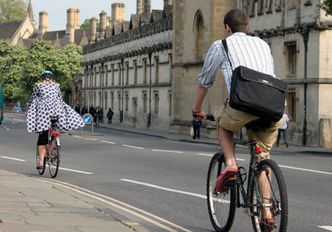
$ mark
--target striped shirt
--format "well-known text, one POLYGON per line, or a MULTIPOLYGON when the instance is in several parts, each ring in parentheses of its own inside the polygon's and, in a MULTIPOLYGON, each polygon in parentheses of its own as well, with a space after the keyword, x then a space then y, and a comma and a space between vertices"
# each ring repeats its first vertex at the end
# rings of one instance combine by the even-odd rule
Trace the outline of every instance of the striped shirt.
MULTIPOLYGON (((232 64, 233 69, 241 65, 252 69, 258 71, 275 76, 273 59, 269 45, 264 41, 257 37, 249 36, 242 32, 238 32, 227 37, 228 54, 232 64)), ((212 44, 207 53, 201 73, 198 75, 197 80, 198 84, 204 87, 208 88, 212 86, 215 80, 216 72, 219 67, 223 74, 228 93, 229 95, 232 75, 232 70, 230 65, 224 48, 222 44, 222 40, 217 40, 212 44)))

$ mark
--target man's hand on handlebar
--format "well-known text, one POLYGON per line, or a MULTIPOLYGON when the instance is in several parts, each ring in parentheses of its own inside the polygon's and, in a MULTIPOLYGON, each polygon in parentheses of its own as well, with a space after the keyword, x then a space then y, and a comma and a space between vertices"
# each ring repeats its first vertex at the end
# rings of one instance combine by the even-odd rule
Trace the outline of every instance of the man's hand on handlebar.
POLYGON ((205 112, 201 110, 198 110, 194 111, 193 109, 192 114, 192 115, 195 119, 196 118, 200 120, 202 120, 206 118, 206 114, 205 112))

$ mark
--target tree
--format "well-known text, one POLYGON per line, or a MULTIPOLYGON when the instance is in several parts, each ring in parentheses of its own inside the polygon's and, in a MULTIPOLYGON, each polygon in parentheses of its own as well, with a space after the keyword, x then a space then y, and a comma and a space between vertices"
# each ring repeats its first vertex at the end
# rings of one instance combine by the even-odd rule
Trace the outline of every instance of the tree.
POLYGON ((324 0, 322 5, 321 6, 322 9, 326 11, 326 15, 332 15, 332 0, 324 0))
POLYGON ((31 50, 30 49, 24 69, 26 74, 23 80, 25 91, 31 92, 35 84, 39 79, 42 70, 49 70, 53 72, 55 76, 55 80, 59 83, 63 91, 69 91, 72 80, 74 76, 80 68, 80 63, 82 55, 82 48, 74 44, 69 44, 62 48, 58 49, 53 47, 51 42, 47 41, 37 41, 33 43, 31 50))
MULTIPOLYGON (((80 28, 83 29, 89 29, 91 25, 91 20, 89 19, 85 19, 83 23, 81 24, 80 28)), ((97 29, 99 27, 100 23, 98 19, 97 20, 97 29)))
POLYGON ((2 84, 4 88, 4 95, 6 99, 10 101, 14 101, 24 97, 26 95, 24 90, 21 85, 22 78, 24 71, 24 64, 26 60, 28 53, 23 47, 17 46, 12 45, 9 41, 0 40, 0 84, 2 84))
POLYGON ((8 22, 21 21, 23 20, 26 15, 25 5, 24 0, 0 0, 0 23, 8 22))

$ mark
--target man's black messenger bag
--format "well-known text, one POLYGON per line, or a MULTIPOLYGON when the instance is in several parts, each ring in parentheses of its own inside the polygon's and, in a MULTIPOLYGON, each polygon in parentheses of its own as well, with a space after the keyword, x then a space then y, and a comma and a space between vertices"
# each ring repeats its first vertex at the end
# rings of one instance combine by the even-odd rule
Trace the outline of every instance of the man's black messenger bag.
MULTIPOLYGON (((229 105, 233 108, 259 117, 268 119, 272 121, 277 121, 281 119, 284 111, 286 93, 288 89, 288 84, 285 82, 270 75, 259 72, 243 66, 239 66, 233 70, 230 94, 230 100, 229 105)), ((228 55, 228 50, 226 40, 222 40, 222 42, 232 69, 232 65, 228 55)))

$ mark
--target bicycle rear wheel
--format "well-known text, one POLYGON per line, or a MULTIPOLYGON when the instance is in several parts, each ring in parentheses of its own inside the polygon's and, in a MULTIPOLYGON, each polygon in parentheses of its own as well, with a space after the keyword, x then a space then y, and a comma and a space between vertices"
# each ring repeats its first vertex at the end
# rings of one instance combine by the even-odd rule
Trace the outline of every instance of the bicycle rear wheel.
POLYGON ((216 232, 220 232, 229 231, 233 223, 235 215, 236 209, 236 188, 231 188, 225 193, 220 193, 216 191, 215 184, 217 179, 219 175, 226 167, 224 159, 224 155, 221 153, 216 153, 211 159, 208 171, 207 182, 207 199, 208 211, 210 220, 216 232))
POLYGON ((48 161, 49 167, 49 172, 52 178, 55 178, 57 175, 59 167, 60 161, 60 152, 59 150, 60 148, 57 143, 56 139, 53 137, 51 140, 50 148, 49 153, 49 157, 48 161))
POLYGON ((276 163, 272 160, 262 160, 257 167, 257 175, 255 175, 256 181, 250 185, 250 198, 252 205, 251 209, 251 214, 252 224, 255 232, 267 232, 272 231, 287 232, 288 214, 288 203, 286 185, 280 169, 276 163), (274 225, 268 224, 264 219, 264 211, 268 210, 268 207, 270 210, 275 223, 274 225), (260 181, 258 177, 261 177, 260 181), (263 180, 265 177, 265 181, 263 180))
MULTIPOLYGON (((43 168, 39 169, 37 167, 37 170, 39 174, 39 175, 43 175, 45 171, 46 161, 45 157, 44 156, 43 163, 43 168)), ((37 145, 36 152, 36 167, 40 166, 39 165, 39 158, 38 147, 37 145)))

